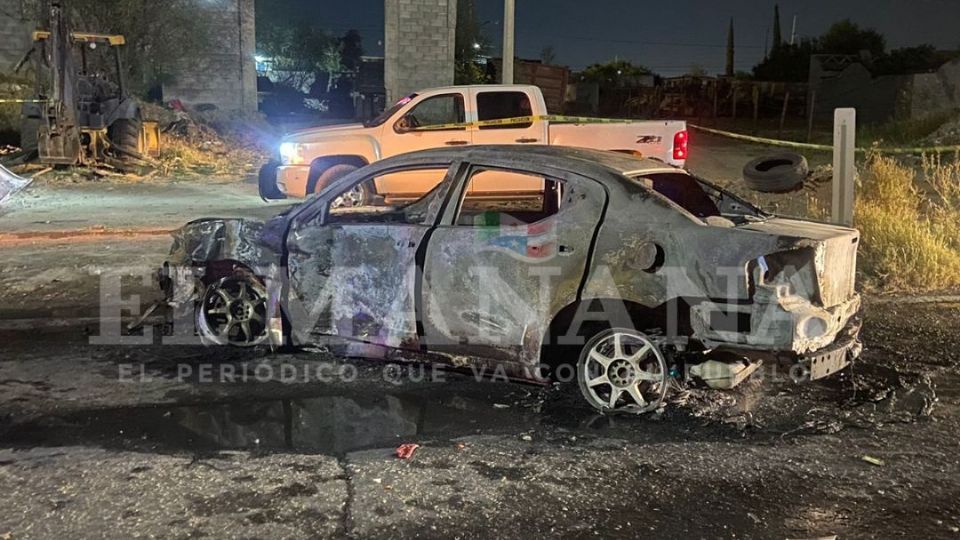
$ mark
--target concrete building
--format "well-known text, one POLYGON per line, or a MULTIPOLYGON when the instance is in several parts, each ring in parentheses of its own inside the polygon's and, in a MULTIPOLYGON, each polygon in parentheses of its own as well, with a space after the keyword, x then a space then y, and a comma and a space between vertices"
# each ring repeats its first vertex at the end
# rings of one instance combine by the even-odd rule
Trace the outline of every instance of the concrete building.
POLYGON ((34 28, 35 0, 0 0, 0 73, 10 73, 15 63, 21 59, 30 46, 30 33, 34 28))
POLYGON ((385 64, 385 83, 388 105, 403 96, 420 89, 454 84, 454 46, 456 22, 456 0, 385 0, 384 42, 385 64))
POLYGON ((925 73, 875 76, 855 57, 834 55, 814 55, 811 59, 809 84, 810 92, 816 92, 815 110, 818 117, 831 118, 835 107, 853 107, 857 109, 858 121, 879 123, 894 120, 918 119, 960 109, 960 60, 952 60, 933 72, 925 73))
POLYGON ((254 0, 199 0, 211 38, 206 49, 189 58, 184 58, 173 75, 172 81, 163 87, 163 100, 178 99, 188 105, 211 105, 221 110, 252 112, 257 112, 257 85, 255 59, 255 13, 254 0))

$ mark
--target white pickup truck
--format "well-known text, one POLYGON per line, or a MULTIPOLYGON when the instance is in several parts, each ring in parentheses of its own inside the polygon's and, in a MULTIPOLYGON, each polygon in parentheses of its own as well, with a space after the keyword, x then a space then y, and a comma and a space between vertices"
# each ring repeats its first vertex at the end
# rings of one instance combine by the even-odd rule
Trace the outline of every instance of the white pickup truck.
MULTIPOLYGON (((406 96, 377 117, 363 124, 316 128, 295 132, 284 137, 279 147, 279 156, 260 169, 260 195, 267 199, 305 196, 322 190, 334 180, 364 165, 398 154, 435 147, 486 144, 545 144, 622 151, 659 159, 668 164, 683 167, 688 152, 686 124, 682 121, 626 121, 614 123, 558 123, 543 118, 547 113, 543 97, 538 87, 521 85, 484 85, 434 88, 406 96), (522 118, 526 121, 499 123, 495 120, 522 118)), ((422 188, 407 181, 380 182, 370 186, 363 186, 356 203, 362 203, 376 195, 385 198, 416 195, 422 188)), ((490 186, 491 191, 512 192, 511 185, 490 186)))

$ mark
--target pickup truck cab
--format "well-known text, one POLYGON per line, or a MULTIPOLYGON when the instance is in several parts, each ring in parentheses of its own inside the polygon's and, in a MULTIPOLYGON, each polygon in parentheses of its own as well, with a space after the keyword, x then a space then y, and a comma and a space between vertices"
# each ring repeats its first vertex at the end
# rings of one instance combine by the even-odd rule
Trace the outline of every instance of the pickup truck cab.
MULTIPOLYGON (((618 151, 656 159, 682 168, 687 157, 687 133, 684 121, 628 121, 609 123, 557 123, 549 120, 543 96, 537 87, 522 85, 480 85, 434 88, 408 95, 375 118, 362 124, 315 128, 288 134, 281 142, 278 156, 260 171, 260 194, 266 199, 307 196, 321 191, 332 182, 360 167, 391 156, 424 149, 487 144, 544 144, 618 151)), ((419 197, 435 183, 407 175, 391 175, 357 187, 342 203, 346 205, 364 205, 378 197, 386 200, 419 197)), ((516 183, 512 175, 491 178, 484 191, 492 195, 513 195, 537 188, 516 183)))

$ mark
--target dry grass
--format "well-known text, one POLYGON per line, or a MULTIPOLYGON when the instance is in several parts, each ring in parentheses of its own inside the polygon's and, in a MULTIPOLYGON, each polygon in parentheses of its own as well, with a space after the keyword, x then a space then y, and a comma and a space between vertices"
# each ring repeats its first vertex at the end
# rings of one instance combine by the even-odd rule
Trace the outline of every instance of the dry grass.
POLYGON ((175 136, 165 136, 162 142, 159 171, 161 176, 186 177, 230 177, 235 178, 255 173, 257 167, 265 161, 263 153, 260 149, 243 145, 228 143, 218 139, 199 142, 175 136))
POLYGON ((867 159, 860 174, 855 212, 855 225, 862 233, 860 269, 869 287, 887 290, 932 290, 960 286, 960 166, 959 155, 944 161, 940 156, 924 157, 918 170, 889 157, 871 153, 867 159))

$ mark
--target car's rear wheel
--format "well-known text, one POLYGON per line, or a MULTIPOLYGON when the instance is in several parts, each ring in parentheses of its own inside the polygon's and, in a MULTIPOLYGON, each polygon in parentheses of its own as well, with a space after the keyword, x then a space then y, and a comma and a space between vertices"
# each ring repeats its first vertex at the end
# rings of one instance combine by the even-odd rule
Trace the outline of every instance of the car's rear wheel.
POLYGON ((590 405, 604 413, 626 413, 639 414, 652 411, 659 407, 667 392, 669 373, 665 357, 657 345, 649 336, 631 329, 615 328, 601 331, 588 341, 581 350, 577 366, 577 378, 582 395, 590 405))
POLYGON ((267 318, 267 290, 260 281, 250 273, 238 271, 211 284, 206 289, 197 308, 197 329, 203 342, 209 344, 248 347, 257 345, 265 341, 268 335, 267 318))

